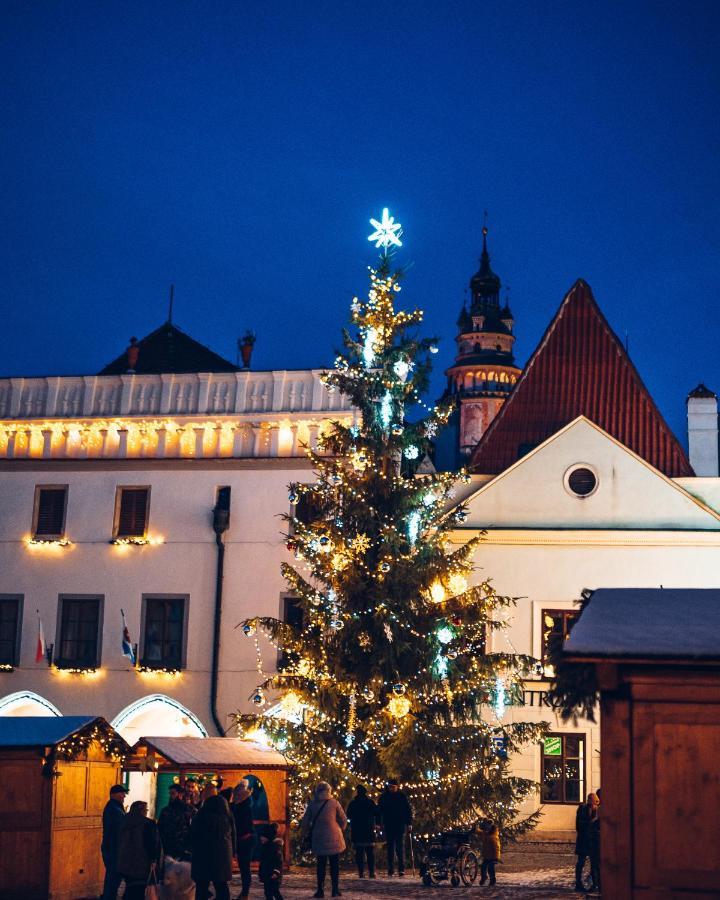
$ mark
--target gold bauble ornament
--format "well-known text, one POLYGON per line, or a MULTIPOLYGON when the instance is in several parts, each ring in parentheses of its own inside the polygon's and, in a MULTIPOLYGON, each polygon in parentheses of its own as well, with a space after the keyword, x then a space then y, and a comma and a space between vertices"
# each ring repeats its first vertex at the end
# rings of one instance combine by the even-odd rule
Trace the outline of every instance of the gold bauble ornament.
POLYGON ((456 596, 465 592, 468 587, 468 581, 464 574, 460 573, 456 573, 451 575, 448 581, 448 587, 451 595, 456 596))
POLYGON ((300 696, 294 691, 288 691, 281 699, 279 704, 283 714, 289 717, 295 716, 302 710, 302 701, 300 696))
POLYGON ((411 708, 410 700, 405 696, 394 696, 388 701, 387 710, 390 715, 397 719, 402 719, 408 714, 411 708))

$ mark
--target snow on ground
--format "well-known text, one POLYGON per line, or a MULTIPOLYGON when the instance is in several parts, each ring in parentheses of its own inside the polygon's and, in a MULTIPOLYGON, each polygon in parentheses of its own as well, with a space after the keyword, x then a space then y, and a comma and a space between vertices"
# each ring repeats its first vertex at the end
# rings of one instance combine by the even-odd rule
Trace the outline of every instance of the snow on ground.
MULTIPOLYGON (((505 851, 503 863, 497 866, 497 885, 493 888, 479 885, 479 879, 473 886, 453 888, 447 883, 431 888, 423 887, 418 876, 414 878, 409 870, 403 878, 389 878, 381 872, 376 880, 358 878, 354 870, 346 868, 341 874, 341 888, 343 900, 400 900, 406 898, 424 898, 428 900, 457 900, 486 897, 490 900, 563 900, 581 896, 574 891, 574 857, 571 845, 527 843, 505 851)), ((296 867, 284 877, 282 891, 285 900, 309 900, 315 889, 314 870, 296 867)), ((259 886, 255 882, 250 897, 259 895, 259 886)), ((329 876, 324 896, 330 900, 329 876)), ((239 894, 238 886, 233 892, 233 897, 239 894)))

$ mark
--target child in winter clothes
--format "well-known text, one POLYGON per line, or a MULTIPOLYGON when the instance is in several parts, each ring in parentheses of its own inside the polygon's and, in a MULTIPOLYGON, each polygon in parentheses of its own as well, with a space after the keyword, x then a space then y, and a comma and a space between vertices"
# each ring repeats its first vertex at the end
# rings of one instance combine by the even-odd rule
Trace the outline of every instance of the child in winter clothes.
POLYGON ((493 886, 496 882, 495 864, 501 861, 501 846, 498 828, 496 824, 489 820, 483 825, 482 848, 483 861, 481 867, 481 876, 480 885, 485 884, 489 876, 489 885, 493 886))
POLYGON ((258 874, 259 880, 263 883, 266 900, 284 900, 280 891, 282 879, 283 855, 283 839, 277 836, 278 826, 274 822, 265 826, 260 833, 261 850, 258 874))

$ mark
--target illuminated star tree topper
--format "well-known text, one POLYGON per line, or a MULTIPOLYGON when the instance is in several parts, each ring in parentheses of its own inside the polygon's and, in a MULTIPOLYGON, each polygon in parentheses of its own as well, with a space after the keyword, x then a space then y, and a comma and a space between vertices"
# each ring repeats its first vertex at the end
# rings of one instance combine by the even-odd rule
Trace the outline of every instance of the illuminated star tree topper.
POLYGON ((368 236, 368 240, 375 243, 376 248, 382 248, 386 251, 390 246, 401 247, 402 243, 400 239, 402 232, 401 224, 395 222, 394 217, 389 216, 389 208, 383 208, 382 217, 380 221, 374 218, 369 219, 370 223, 376 230, 368 236))

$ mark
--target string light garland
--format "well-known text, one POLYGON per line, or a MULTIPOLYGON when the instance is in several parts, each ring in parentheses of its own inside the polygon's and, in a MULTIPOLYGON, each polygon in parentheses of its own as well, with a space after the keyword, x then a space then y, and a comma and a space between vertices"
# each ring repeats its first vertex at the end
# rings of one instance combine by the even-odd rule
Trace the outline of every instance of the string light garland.
POLYGON ((489 579, 475 579, 472 566, 482 535, 455 547, 449 539, 468 512, 462 504, 452 507, 455 484, 468 481, 468 472, 417 474, 418 463, 432 450, 431 441, 452 414, 452 403, 423 404, 419 395, 426 388, 436 341, 416 336, 423 312, 396 309, 400 277, 391 271, 391 255, 385 252, 377 269, 370 268, 367 300, 353 297, 345 349, 322 379, 328 388, 340 392, 359 413, 353 423, 334 422, 306 452, 316 474, 315 483, 289 485, 288 560, 281 569, 303 618, 291 625, 271 617, 247 619, 241 630, 256 643, 257 687, 249 699, 258 712, 237 714, 238 729, 246 735, 259 728, 295 763, 297 776, 291 799, 293 815, 298 814, 309 779, 329 780, 343 794, 360 782, 379 790, 389 777, 399 777, 414 806, 420 831, 464 821, 480 810, 506 825, 517 815, 521 802, 535 789, 532 781, 508 777, 507 755, 541 736, 545 726, 498 717, 498 678, 503 682, 502 701, 509 707, 531 661, 517 654, 488 652, 489 635, 504 626, 497 613, 515 601, 498 594, 489 579), (264 673, 260 637, 284 660, 281 672, 264 673), (414 407, 424 410, 420 421, 407 421, 404 410, 414 407), (498 757, 496 741, 502 738, 506 758, 498 757))

